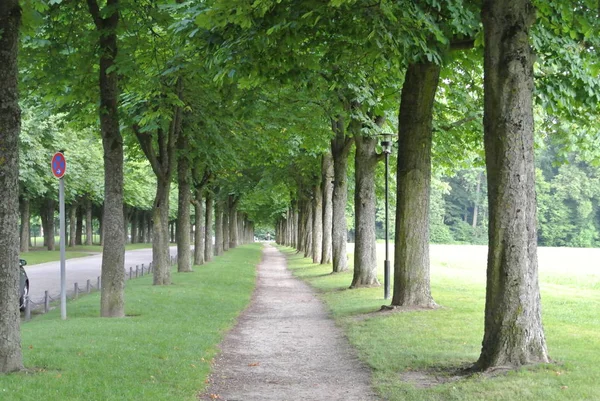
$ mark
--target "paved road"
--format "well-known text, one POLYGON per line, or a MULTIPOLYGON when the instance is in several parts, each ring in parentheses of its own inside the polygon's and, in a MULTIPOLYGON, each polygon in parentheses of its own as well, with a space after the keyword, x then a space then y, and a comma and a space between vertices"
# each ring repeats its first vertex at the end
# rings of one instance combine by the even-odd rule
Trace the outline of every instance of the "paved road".
MULTIPOLYGON (((33 265, 28 265, 25 267, 30 283, 30 298, 33 302, 38 303, 43 300, 45 291, 48 290, 51 297, 58 298, 60 294, 60 261, 33 265)), ((68 292, 72 292, 74 287, 74 283, 78 283, 80 288, 84 288, 88 279, 91 280, 92 285, 96 285, 97 279, 101 274, 101 268, 102 254, 97 254, 87 257, 70 259, 66 260, 66 286, 68 292)), ((152 260, 152 248, 128 251, 125 253, 125 268, 128 270, 130 266, 134 266, 144 264, 147 266, 152 260)), ((176 247, 170 247, 172 257, 176 255, 176 247)))

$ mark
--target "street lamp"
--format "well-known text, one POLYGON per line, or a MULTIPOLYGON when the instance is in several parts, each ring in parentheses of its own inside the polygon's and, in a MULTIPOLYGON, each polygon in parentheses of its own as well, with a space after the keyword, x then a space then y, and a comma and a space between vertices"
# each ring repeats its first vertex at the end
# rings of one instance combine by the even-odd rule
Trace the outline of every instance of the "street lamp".
POLYGON ((385 156, 385 250, 384 273, 384 299, 389 299, 390 295, 390 271, 389 248, 389 199, 388 195, 389 189, 388 179, 389 173, 389 157, 392 147, 392 134, 384 133, 382 135, 381 144, 382 150, 385 156))

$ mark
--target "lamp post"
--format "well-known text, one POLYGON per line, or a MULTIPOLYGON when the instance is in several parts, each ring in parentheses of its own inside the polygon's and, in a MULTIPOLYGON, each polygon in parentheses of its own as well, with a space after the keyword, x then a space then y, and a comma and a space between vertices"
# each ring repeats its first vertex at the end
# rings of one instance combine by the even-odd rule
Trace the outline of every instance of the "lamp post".
POLYGON ((389 172, 389 157, 392 147, 392 135, 387 133, 382 134, 381 144, 383 153, 385 154, 385 250, 384 273, 384 299, 389 299, 390 295, 390 271, 389 248, 389 196, 388 198, 389 186, 388 180, 389 172))

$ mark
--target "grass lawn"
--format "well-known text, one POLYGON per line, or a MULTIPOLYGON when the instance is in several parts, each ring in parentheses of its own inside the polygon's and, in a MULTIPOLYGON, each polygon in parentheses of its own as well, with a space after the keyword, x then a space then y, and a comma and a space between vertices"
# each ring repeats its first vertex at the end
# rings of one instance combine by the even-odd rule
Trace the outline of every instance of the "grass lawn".
POLYGON ((95 293, 69 303, 69 319, 61 322, 59 309, 22 324, 22 341, 24 360, 28 372, 0 376, 0 399, 4 401, 23 400, 100 400, 196 400, 199 393, 203 391, 212 360, 217 352, 217 345, 226 331, 234 325, 237 315, 248 305, 255 283, 255 268, 261 258, 261 244, 252 244, 233 249, 204 266, 194 266, 194 273, 172 273, 173 286, 153 286, 151 275, 126 282, 126 318, 120 319, 99 318, 99 294, 95 293))
MULTIPOLYGON (((30 248, 29 252, 20 253, 20 258, 25 259, 28 265, 32 265, 49 262, 58 261, 60 260, 60 249, 57 241, 55 251, 49 251, 44 247, 30 248)), ((87 246, 85 245, 79 245, 74 247, 67 247, 65 254, 66 259, 69 259, 88 256, 91 254, 102 253, 102 246, 98 245, 87 246)), ((130 250, 143 249, 152 247, 152 243, 138 243, 134 244, 126 244, 126 250, 130 250)))
MULTIPOLYGON (((452 376, 449 372, 456 368, 466 367, 477 360, 481 347, 485 293, 486 247, 457 245, 453 246, 433 245, 431 249, 432 270, 431 275, 432 295, 441 308, 436 310, 395 313, 375 312, 384 304, 382 288, 347 290, 352 278, 352 272, 331 275, 331 266, 314 265, 290 248, 283 248, 293 272, 317 288, 339 325, 344 328, 350 341, 358 350, 360 358, 372 368, 374 388, 387 400, 600 400, 600 302, 600 269, 594 261, 600 260, 600 249, 539 248, 543 318, 550 356, 555 363, 499 374, 494 377, 480 375, 449 382, 436 383, 437 379, 452 376)), ((383 255, 383 245, 378 245, 378 255, 383 255)))

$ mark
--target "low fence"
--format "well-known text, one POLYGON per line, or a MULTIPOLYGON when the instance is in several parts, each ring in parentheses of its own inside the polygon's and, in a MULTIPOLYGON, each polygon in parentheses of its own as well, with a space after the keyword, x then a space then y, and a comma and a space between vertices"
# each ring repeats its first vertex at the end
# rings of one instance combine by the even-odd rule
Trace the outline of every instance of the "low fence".
MULTIPOLYGON (((47 290, 44 293, 44 298, 38 302, 34 302, 27 295, 25 302, 25 320, 30 320, 32 310, 38 311, 41 313, 46 313, 52 309, 51 303, 60 301, 60 294, 52 297, 47 290)), ((81 294, 88 294, 94 291, 99 291, 101 288, 101 278, 98 276, 93 285, 91 279, 87 280, 84 287, 80 287, 79 283, 74 283, 73 290, 67 292, 67 298, 74 299, 78 299, 81 294)), ((130 265, 129 269, 125 268, 124 271, 125 279, 128 280, 134 279, 152 273, 153 269, 152 262, 150 262, 147 267, 145 264, 137 265, 134 267, 130 265)), ((177 260, 176 256, 170 258, 171 267, 175 265, 177 260)))

